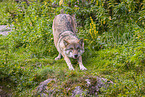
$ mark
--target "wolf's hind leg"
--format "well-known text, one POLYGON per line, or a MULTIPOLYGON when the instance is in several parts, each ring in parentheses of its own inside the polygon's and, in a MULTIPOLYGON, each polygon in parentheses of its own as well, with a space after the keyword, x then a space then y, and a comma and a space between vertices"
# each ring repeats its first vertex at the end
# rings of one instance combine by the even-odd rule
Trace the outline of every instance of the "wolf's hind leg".
POLYGON ((62 56, 60 52, 57 57, 54 59, 57 60, 61 59, 61 55, 62 56))

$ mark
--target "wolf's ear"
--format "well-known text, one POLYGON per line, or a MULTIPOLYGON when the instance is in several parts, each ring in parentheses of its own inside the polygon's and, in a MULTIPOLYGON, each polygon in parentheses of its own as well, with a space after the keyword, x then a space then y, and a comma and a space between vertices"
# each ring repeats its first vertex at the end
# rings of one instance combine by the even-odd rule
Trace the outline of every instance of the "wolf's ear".
POLYGON ((83 47, 84 47, 84 43, 83 39, 79 39, 79 44, 83 47))
POLYGON ((66 46, 70 43, 68 41, 64 40, 63 41, 64 45, 66 46))

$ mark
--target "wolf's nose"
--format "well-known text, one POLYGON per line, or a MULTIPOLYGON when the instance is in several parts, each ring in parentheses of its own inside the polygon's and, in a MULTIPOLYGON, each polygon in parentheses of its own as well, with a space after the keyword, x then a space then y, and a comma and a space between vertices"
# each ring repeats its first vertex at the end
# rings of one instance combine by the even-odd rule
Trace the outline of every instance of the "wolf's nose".
POLYGON ((76 54, 73 56, 76 58, 79 56, 76 54))

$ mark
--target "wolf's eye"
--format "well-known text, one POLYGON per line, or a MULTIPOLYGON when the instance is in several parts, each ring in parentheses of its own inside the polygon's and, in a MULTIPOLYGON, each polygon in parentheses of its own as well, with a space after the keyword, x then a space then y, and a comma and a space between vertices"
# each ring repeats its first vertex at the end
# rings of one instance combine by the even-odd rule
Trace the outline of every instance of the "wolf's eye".
POLYGON ((78 52, 80 52, 80 48, 79 47, 77 48, 78 52))
POLYGON ((73 49, 74 48, 70 48, 71 52, 73 49))
POLYGON ((80 50, 79 46, 77 49, 78 50, 80 50))

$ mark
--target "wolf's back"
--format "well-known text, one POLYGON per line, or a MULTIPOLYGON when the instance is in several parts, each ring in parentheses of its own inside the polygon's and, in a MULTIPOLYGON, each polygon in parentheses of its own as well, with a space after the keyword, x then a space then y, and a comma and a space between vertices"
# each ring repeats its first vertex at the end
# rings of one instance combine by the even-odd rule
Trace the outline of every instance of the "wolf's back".
POLYGON ((63 33, 67 34, 64 32, 68 31, 75 34, 75 22, 72 16, 68 14, 60 14, 56 16, 53 21, 53 28, 52 26, 53 30, 53 33, 55 46, 57 46, 58 41, 61 36, 62 34, 63 36, 63 33))
POLYGON ((55 30, 54 34, 58 33, 56 34, 61 33, 62 33, 66 31, 70 31, 74 32, 74 26, 73 28, 74 23, 72 17, 70 15, 66 14, 60 14, 56 16, 53 23, 54 27, 54 32, 55 30))

